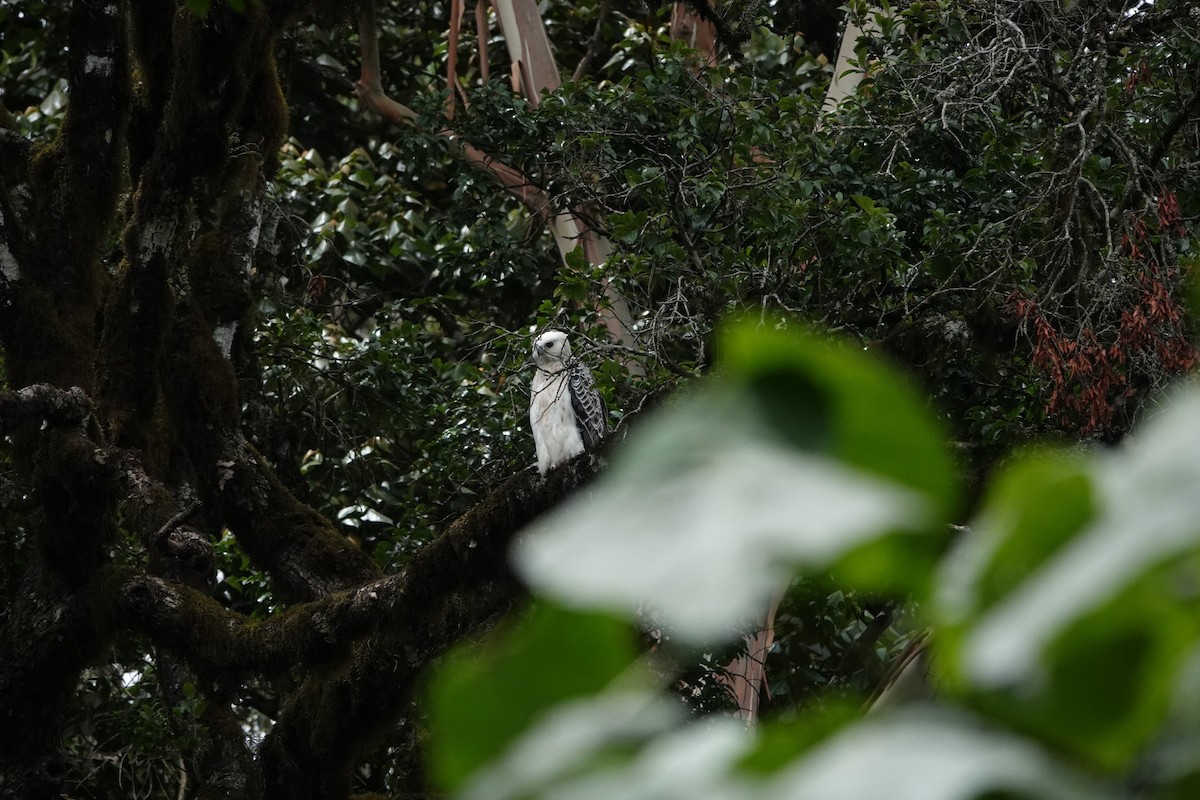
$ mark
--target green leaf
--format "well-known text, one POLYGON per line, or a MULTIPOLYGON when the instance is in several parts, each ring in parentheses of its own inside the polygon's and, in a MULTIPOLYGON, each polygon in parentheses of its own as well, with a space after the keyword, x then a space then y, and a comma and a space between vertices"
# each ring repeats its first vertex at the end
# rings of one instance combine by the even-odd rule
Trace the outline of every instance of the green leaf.
POLYGON ((828 735, 817 725, 810 731, 769 723, 759 738, 728 717, 668 730, 654 730, 665 721, 661 706, 657 710, 642 698, 610 694, 572 705, 537 727, 503 763, 484 772, 463 796, 468 800, 621 798, 625 800, 692 800, 696 798, 778 800, 817 798, 824 800, 861 800, 865 798, 918 798, 922 800, 975 800, 982 797, 1044 798, 1048 800, 1106 800, 1115 794, 1059 765, 1035 744, 989 728, 963 715, 922 711, 873 716, 828 735), (796 731, 801 738, 791 748, 799 757, 764 754, 764 748, 785 749, 787 731, 796 731), (628 753, 614 752, 612 745, 624 739, 628 753))
POLYGON ((988 524, 1002 525, 1006 533, 979 579, 979 605, 987 608, 1014 589, 1083 528, 1094 517, 1093 485, 1080 458, 1070 454, 1043 453, 1030 455, 999 475, 990 489, 985 505, 991 514, 1007 516, 988 524))
POLYGON ((871 198, 864 195, 855 195, 851 197, 857 205, 865 211, 870 212, 876 211, 876 204, 871 198))
POLYGON ((568 605, 619 610, 631 616, 644 605, 654 609, 655 619, 683 638, 696 641, 733 636, 744 621, 762 613, 772 593, 787 583, 796 566, 835 571, 867 588, 919 588, 932 572, 954 491, 951 465, 934 423, 905 382, 866 354, 819 337, 732 325, 720 341, 718 376, 641 426, 593 492, 543 520, 514 549, 515 564, 530 583, 568 605))
POLYGON ((1096 784, 1053 763, 1048 754, 1030 742, 993 730, 957 714, 922 710, 875 716, 850 726, 777 771, 752 794, 764 799, 810 797, 825 800, 858 800, 862 798, 919 798, 923 800, 971 800, 982 797, 1009 797, 1092 800, 1115 796, 1096 784))
POLYGON ((1200 644, 1193 587, 1200 548, 1200 455, 1200 394, 1194 390, 1173 398, 1166 410, 1142 429, 1127 450, 1093 454, 1088 460, 1043 454, 1027 455, 1001 477, 972 529, 943 566, 935 606, 944 623, 940 635, 941 664, 951 684, 989 712, 1042 735, 1107 768, 1127 766, 1142 752, 1168 713, 1170 693, 1186 655, 1200 644))
POLYGON ((587 283, 583 281, 574 279, 567 279, 558 286, 557 294, 563 298, 576 303, 581 303, 586 300, 588 287, 587 283))
POLYGON ((790 720, 774 720, 760 726, 754 746, 739 762, 738 769, 750 775, 765 776, 777 772, 792 763, 797 756, 831 737, 847 725, 859 721, 862 717, 861 704, 835 701, 827 707, 818 708, 790 720))
POLYGON ((484 643, 457 647, 437 669, 428 690, 431 707, 430 763, 436 780, 449 791, 461 786, 478 768, 500 756, 513 740, 551 707, 567 700, 600 692, 629 667, 634 658, 633 636, 627 625, 602 614, 570 612, 546 603, 538 603, 528 613, 484 643))
MULTIPOLYGON (((1150 590, 1127 592, 1078 620, 1046 650, 1049 675, 1043 702, 1031 707, 1022 703, 1021 710, 1034 712, 1032 717, 1051 739, 1073 745, 1081 742, 1083 751, 1105 765, 1121 765, 1136 757, 1154 735, 1169 710, 1168 705, 1177 674, 1191 646, 1197 628, 1181 604, 1169 602, 1150 586, 1142 587, 1150 590)), ((1149 580, 1170 580, 1170 575, 1159 575, 1149 580)), ((1014 707, 1008 704, 1006 710, 1010 715, 1014 707)), ((1024 722, 1024 713, 1016 721, 1024 722)))
POLYGON ((767 394, 769 382, 790 382, 791 393, 774 393, 773 404, 760 419, 772 434, 782 434, 799 448, 829 454, 857 468, 911 488, 929 498, 944 515, 952 512, 958 501, 957 471, 946 447, 947 434, 907 379, 883 360, 849 342, 811 333, 774 329, 749 321, 725 327, 717 343, 720 364, 733 380, 759 395, 767 394), (820 439, 807 443, 788 437, 787 428, 808 423, 823 428, 820 439))
POLYGON ((536 797, 570 797, 581 791, 588 797, 588 785, 595 780, 621 785, 615 796, 624 798, 677 796, 690 797, 718 772, 726 772, 728 765, 745 748, 748 738, 743 726, 729 718, 714 720, 704 726, 681 727, 681 707, 655 691, 613 688, 602 693, 570 700, 552 709, 517 740, 501 758, 479 771, 459 795, 464 800, 525 800, 536 797), (675 763, 663 763, 659 756, 680 747, 688 748, 684 759, 669 759, 675 763), (688 761, 705 764, 702 772, 688 768, 688 761))
POLYGON ((591 266, 587 259, 587 257, 583 247, 576 246, 564 255, 564 262, 569 269, 580 274, 585 274, 590 271, 591 266))

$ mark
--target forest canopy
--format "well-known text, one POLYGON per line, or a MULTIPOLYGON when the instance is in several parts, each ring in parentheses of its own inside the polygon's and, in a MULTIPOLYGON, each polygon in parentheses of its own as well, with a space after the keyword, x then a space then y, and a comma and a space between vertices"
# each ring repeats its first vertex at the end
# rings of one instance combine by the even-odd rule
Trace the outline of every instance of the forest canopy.
POLYGON ((881 796, 959 763, 969 778, 916 796, 1189 796, 1196 779, 1194 574, 1200 540, 1193 395, 1171 391, 1197 364, 1188 298, 1200 209, 1200 12, 1189 3, 1100 0, 712 3, 245 0, 0 0, 0 727, 0 797, 270 798, 377 796, 629 796, 642 784, 685 796, 881 796), (560 327, 595 374, 615 432, 598 448, 539 478, 528 428, 531 333, 560 327), (862 719, 862 705, 916 672, 939 694, 933 705, 862 719), (906 785, 838 759, 918 763, 906 785))

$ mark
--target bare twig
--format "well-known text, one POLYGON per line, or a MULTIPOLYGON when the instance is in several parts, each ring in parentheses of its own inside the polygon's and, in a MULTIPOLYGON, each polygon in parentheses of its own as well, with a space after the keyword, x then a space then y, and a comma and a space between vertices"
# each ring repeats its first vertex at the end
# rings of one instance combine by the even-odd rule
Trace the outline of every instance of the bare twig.
POLYGON ((188 518, 198 510, 200 504, 198 500, 193 500, 188 506, 178 512, 165 523, 161 527, 155 534, 154 539, 159 539, 175 527, 188 518))

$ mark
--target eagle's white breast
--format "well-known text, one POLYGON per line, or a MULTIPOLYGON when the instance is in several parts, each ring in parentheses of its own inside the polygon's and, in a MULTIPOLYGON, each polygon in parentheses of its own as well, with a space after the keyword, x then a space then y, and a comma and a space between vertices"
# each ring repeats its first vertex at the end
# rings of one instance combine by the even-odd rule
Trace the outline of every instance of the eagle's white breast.
POLYGON ((553 373, 537 367, 531 386, 530 420, 534 438, 539 472, 544 475, 549 468, 565 462, 584 450, 584 444, 578 428, 567 384, 567 373, 565 368, 553 373))

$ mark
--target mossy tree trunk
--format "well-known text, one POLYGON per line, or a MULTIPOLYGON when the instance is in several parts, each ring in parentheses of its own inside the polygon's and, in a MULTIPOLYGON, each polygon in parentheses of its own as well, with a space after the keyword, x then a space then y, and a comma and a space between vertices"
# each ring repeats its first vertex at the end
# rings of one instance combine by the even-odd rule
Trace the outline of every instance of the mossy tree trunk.
POLYGON ((451 642, 495 615, 517 589, 504 566, 503 552, 510 535, 593 473, 596 462, 585 457, 543 482, 527 471, 513 477, 413 559, 403 574, 387 576, 325 518, 290 494, 242 433, 240 384, 252 375, 255 298, 251 277, 272 266, 273 211, 266 192, 288 121, 271 51, 275 36, 310 4, 268 0, 238 12, 216 2, 206 16, 152 0, 74 0, 70 17, 70 108, 55 141, 35 144, 4 130, 0 150, 0 330, 7 386, 0 390, 0 426, 31 501, 27 535, 35 544, 0 624, 0 722, 7 744, 0 751, 0 797, 59 797, 62 769, 57 753, 65 711, 84 669, 103 660, 113 646, 138 649, 196 687, 204 701, 203 739, 189 755, 193 796, 208 798, 337 798, 349 795, 351 770, 360 752, 407 709, 416 672, 451 642), (214 542, 228 529, 289 606, 255 623, 213 600, 214 542), (229 704, 239 687, 282 677, 278 713, 264 742, 253 752, 229 704), (145 555, 134 565, 113 563, 114 543, 122 531, 136 533, 145 555))

